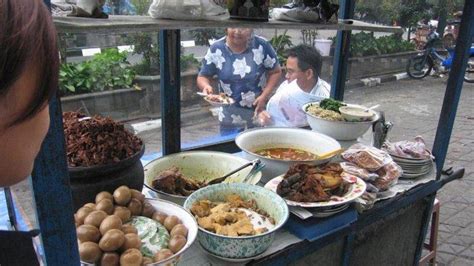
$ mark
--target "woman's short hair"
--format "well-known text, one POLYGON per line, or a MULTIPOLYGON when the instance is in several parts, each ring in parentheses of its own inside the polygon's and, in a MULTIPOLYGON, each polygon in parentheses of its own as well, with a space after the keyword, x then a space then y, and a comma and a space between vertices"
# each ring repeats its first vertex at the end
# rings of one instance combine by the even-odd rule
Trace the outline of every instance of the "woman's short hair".
POLYGON ((319 76, 321 72, 322 66, 322 57, 318 50, 314 47, 307 45, 302 44, 295 46, 286 50, 286 57, 296 57, 298 60, 298 67, 304 71, 310 68, 319 76))
POLYGON ((57 47, 56 34, 50 13, 42 0, 0 0, 0 96, 5 95, 14 83, 19 79, 21 75, 32 70, 38 71, 39 82, 34 90, 35 95, 27 110, 13 121, 14 125, 30 118, 40 111, 55 93, 58 86, 59 53, 57 47))

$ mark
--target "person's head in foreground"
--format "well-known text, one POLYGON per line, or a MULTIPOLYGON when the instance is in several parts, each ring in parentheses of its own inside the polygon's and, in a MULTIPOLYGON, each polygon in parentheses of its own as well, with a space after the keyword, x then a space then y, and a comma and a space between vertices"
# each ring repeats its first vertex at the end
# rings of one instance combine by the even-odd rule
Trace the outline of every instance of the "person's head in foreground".
POLYGON ((32 171, 34 160, 38 153, 49 126, 49 115, 48 102, 57 89, 59 60, 58 50, 56 44, 56 35, 50 14, 42 0, 0 0, 0 187, 10 186, 19 182, 26 178, 32 171))
POLYGON ((315 86, 318 81, 319 76, 321 72, 322 64, 322 57, 318 51, 313 47, 306 45, 301 44, 288 49, 286 52, 287 57, 286 68, 286 73, 285 77, 289 83, 295 80, 300 88, 305 92, 309 92, 315 86))

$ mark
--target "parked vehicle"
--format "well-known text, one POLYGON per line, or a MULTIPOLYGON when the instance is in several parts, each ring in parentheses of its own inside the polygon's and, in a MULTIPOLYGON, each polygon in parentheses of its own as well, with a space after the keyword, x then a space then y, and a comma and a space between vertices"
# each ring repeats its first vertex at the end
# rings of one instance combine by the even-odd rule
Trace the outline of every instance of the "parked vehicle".
MULTIPOLYGON (((409 60, 406 69, 409 76, 416 79, 421 79, 430 74, 433 69, 438 72, 449 71, 452 65, 452 61, 454 57, 454 48, 447 48, 448 53, 447 57, 440 55, 434 46, 434 45, 440 38, 438 33, 432 29, 428 35, 426 44, 423 51, 409 60)), ((465 82, 474 83, 474 47, 471 47, 469 59, 464 78, 465 82)))
POLYGON ((455 21, 450 21, 445 28, 442 40, 443 45, 446 49, 451 48, 455 46, 456 41, 459 31, 460 20, 453 20, 455 21))

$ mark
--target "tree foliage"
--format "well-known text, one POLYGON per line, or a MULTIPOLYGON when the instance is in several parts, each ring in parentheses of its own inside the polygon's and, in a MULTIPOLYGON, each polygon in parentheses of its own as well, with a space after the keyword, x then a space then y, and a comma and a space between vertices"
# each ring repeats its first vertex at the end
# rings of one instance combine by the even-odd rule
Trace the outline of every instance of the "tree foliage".
MULTIPOLYGON (((396 21, 402 26, 407 27, 414 26, 420 19, 436 19, 439 14, 439 0, 356 0, 355 15, 360 19, 373 22, 377 22, 387 24, 392 24, 396 21)), ((446 0, 446 7, 448 14, 448 18, 452 16, 453 13, 462 9, 464 2, 463 0, 446 0)))

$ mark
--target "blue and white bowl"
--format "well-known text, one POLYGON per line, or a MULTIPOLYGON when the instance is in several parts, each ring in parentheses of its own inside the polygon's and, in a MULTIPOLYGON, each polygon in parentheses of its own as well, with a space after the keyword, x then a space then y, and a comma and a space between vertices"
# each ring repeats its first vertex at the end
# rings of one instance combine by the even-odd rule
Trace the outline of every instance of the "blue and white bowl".
POLYGON ((198 240, 202 247, 211 254, 220 257, 235 259, 241 259, 253 257, 262 253, 271 245, 274 239, 275 232, 282 227, 287 220, 289 215, 289 211, 286 203, 278 194, 259 186, 240 183, 236 183, 228 184, 223 183, 205 187, 194 192, 187 198, 184 204, 185 209, 190 210, 193 204, 198 201, 206 199, 211 201, 224 202, 226 198, 229 194, 238 194, 243 200, 254 199, 260 209, 264 211, 275 220, 275 227, 267 232, 253 236, 243 236, 235 237, 219 235, 199 227, 198 240))

